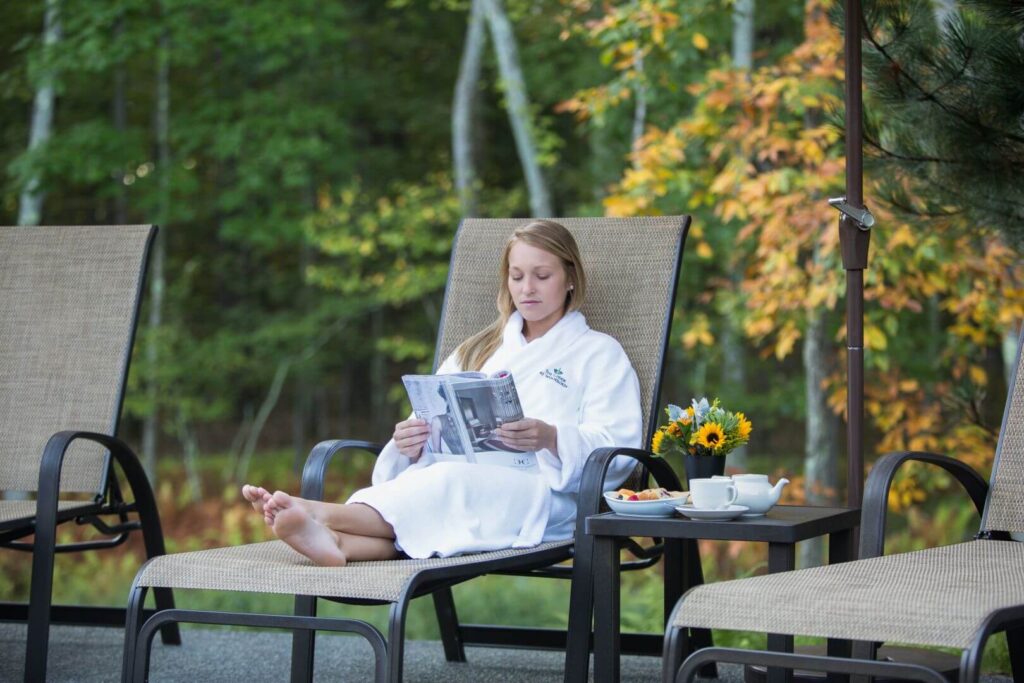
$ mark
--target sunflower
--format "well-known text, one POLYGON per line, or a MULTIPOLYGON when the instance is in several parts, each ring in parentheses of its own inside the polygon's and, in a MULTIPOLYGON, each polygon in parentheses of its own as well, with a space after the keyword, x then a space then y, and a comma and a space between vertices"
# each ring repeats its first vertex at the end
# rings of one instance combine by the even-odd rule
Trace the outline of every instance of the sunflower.
POLYGON ((723 445, 725 440, 725 434, 720 425, 710 422, 706 422, 700 429, 697 434, 697 444, 703 447, 713 451, 723 445))
POLYGON ((661 448, 665 435, 664 431, 661 429, 657 429, 653 436, 651 445, 653 453, 657 454, 661 452, 661 448))
POLYGON ((738 436, 741 440, 749 438, 752 428, 752 424, 745 416, 745 414, 741 412, 737 412, 736 415, 738 419, 737 432, 738 436))
POLYGON ((665 430, 668 435, 674 437, 678 437, 682 436, 682 431, 680 426, 677 422, 673 422, 666 427, 665 430))

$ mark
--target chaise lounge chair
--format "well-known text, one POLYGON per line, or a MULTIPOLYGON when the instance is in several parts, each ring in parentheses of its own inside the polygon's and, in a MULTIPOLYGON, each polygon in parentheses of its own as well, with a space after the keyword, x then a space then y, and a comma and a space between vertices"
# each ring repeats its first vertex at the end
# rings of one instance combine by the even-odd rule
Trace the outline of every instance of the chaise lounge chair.
MULTIPOLYGON (((674 610, 664 644, 663 675, 664 682, 690 681, 697 669, 711 661, 768 665, 779 670, 798 669, 827 672, 831 681, 848 674, 946 683, 944 676, 924 665, 875 660, 875 650, 880 641, 960 649, 959 682, 974 683, 978 680, 984 648, 991 634, 1006 631, 1014 680, 1024 680, 1024 544, 1010 538, 1024 533, 1024 374, 1020 347, 989 485, 964 463, 946 456, 919 452, 900 452, 884 455, 873 468, 865 486, 859 561, 700 586, 686 593, 674 610), (899 466, 912 460, 942 467, 963 486, 982 518, 975 540, 942 547, 885 556, 883 550, 887 500, 891 482, 899 466), (690 648, 688 630, 698 628, 759 631, 772 634, 817 636, 829 639, 828 656, 715 648, 698 649, 679 665, 690 648)), ((792 650, 789 638, 782 648, 792 650)))
MULTIPOLYGON (((152 492, 141 465, 131 449, 116 436, 149 248, 156 229, 151 226, 98 226, 90 227, 0 227, 0 491, 9 495, 0 501, 0 547, 33 553, 29 604, 0 603, 0 621, 28 621, 25 681, 45 681, 50 622, 121 626, 125 617, 124 607, 50 606, 55 553, 109 548, 122 544, 133 530, 142 530, 147 557, 164 554, 163 538, 152 492), (105 538, 62 544, 56 542, 56 526, 73 521, 95 527, 105 538), (116 461, 135 499, 125 500, 114 466, 116 461)), ((162 588, 155 596, 159 608, 174 607, 171 591, 162 588)), ((176 625, 162 631, 165 643, 179 642, 176 625)))
MULTIPOLYGON (((571 678, 585 678, 591 619, 591 580, 587 558, 591 547, 578 529, 576 545, 571 541, 547 543, 530 549, 489 552, 446 558, 355 563, 342 568, 318 567, 279 541, 171 555, 150 560, 139 572, 130 594, 123 672, 123 680, 145 680, 153 629, 174 622, 211 623, 293 629, 292 681, 311 681, 315 630, 350 631, 364 636, 375 650, 377 681, 401 681, 406 611, 412 598, 433 594, 446 656, 451 661, 464 660, 463 644, 479 631, 458 624, 450 587, 481 574, 538 571, 545 575, 572 574, 569 640, 571 678), (143 624, 140 613, 148 590, 156 587, 296 594, 295 615, 269 615, 161 610, 143 624), (315 618, 317 598, 360 604, 391 604, 388 639, 375 628, 359 620, 315 618), (575 557, 574 567, 552 566, 575 557)), ((680 259, 689 221, 686 216, 625 219, 558 219, 576 235, 587 271, 588 295, 583 310, 591 327, 615 336, 625 348, 640 379, 646 438, 650 439, 657 417, 656 405, 680 259)), ((464 339, 494 320, 494 272, 506 237, 525 220, 466 219, 460 227, 453 252, 434 367, 464 339)), ((332 457, 351 448, 379 452, 380 445, 357 441, 328 441, 315 446, 303 470, 301 496, 322 500, 324 473, 332 457)), ((669 468, 634 449, 602 449, 601 458, 627 451, 647 464, 659 484, 675 488, 680 484, 669 468)), ((534 633, 523 630, 488 636, 493 642, 528 646, 534 633)), ((598 508, 602 482, 596 481, 581 493, 580 511, 598 508)), ((565 647, 566 635, 563 631, 559 647, 565 647)))

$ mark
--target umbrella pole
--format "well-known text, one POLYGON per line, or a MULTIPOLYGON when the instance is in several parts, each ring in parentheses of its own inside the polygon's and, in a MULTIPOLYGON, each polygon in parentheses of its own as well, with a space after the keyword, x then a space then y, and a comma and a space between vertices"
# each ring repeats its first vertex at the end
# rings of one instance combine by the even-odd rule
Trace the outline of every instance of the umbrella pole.
POLYGON ((847 0, 845 7, 845 116, 846 196, 828 201, 841 212, 839 226, 841 251, 846 277, 847 372, 848 384, 847 407, 847 499, 849 507, 861 507, 863 479, 864 360, 863 333, 864 270, 867 266, 870 229, 875 220, 863 205, 863 119, 861 59, 861 0, 847 0))

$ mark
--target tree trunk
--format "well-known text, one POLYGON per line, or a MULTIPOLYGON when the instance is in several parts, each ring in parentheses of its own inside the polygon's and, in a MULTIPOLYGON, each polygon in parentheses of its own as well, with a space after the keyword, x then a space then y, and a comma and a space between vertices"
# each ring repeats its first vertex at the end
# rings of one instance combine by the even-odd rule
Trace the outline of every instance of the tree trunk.
MULTIPOLYGON (((54 108, 55 92, 53 82, 55 76, 51 73, 45 73, 40 76, 34 98, 28 149, 30 153, 45 143, 51 137, 54 108)), ((40 178, 36 170, 28 179, 21 193, 19 202, 18 225, 23 226, 39 225, 41 218, 43 199, 40 178)), ((46 53, 54 50, 61 37, 59 0, 46 0, 43 33, 43 48, 46 53)))
POLYGON ((513 30, 501 0, 479 0, 484 6, 486 18, 495 49, 506 98, 506 107, 529 192, 531 212, 534 217, 549 217, 553 214, 549 192, 538 161, 536 143, 531 120, 530 108, 513 30))
MULTIPOLYGON (((827 394, 823 385, 830 362, 830 336, 827 331, 825 313, 810 316, 804 341, 802 358, 805 375, 806 416, 805 473, 806 501, 807 505, 826 505, 834 502, 837 483, 837 428, 835 416, 827 407, 827 394)), ((800 543, 800 567, 821 566, 824 556, 822 538, 800 543)))
POLYGON ((464 49, 462 54, 452 107, 452 138, 455 187, 459 198, 462 215, 467 218, 478 214, 477 179, 473 142, 474 114, 480 76, 483 50, 486 40, 482 0, 472 0, 464 49))
POLYGON ((755 30, 754 16, 755 12, 755 0, 736 0, 733 6, 732 17, 732 59, 734 67, 750 70, 753 65, 753 54, 755 30))
MULTIPOLYGON (((119 136, 124 136, 127 124, 126 87, 127 83, 126 70, 123 61, 114 67, 114 93, 112 107, 112 116, 115 129, 119 136)), ((123 177, 123 169, 120 163, 117 168, 112 170, 112 178, 115 185, 114 212, 114 219, 116 224, 122 225, 127 223, 127 197, 123 177)), ((123 41, 124 29, 124 20, 122 16, 117 22, 115 30, 118 42, 123 41)))
POLYGON ((146 356, 151 375, 147 381, 147 394, 151 410, 144 421, 142 445, 144 465, 152 481, 156 475, 157 443, 160 427, 159 395, 155 378, 160 361, 159 354, 159 331, 162 324, 162 312, 165 283, 164 275, 165 249, 170 203, 170 182, 171 166, 169 136, 170 97, 169 78, 170 58, 170 42, 168 33, 164 31, 161 36, 158 49, 155 128, 155 135, 157 142, 157 153, 159 192, 157 222, 160 228, 154 241, 152 259, 150 266, 150 299, 146 356))
MULTIPOLYGON (((643 52, 638 48, 634 54, 638 76, 634 90, 634 112, 631 136, 631 151, 636 152, 645 127, 647 108, 647 89, 645 81, 643 52)), ((634 158, 634 166, 639 166, 639 159, 634 158)))
MULTIPOLYGON (((720 334, 720 342, 723 358, 722 382, 724 399, 729 406, 740 406, 746 393, 745 358, 742 335, 738 329, 734 316, 725 316, 720 334)), ((742 446, 729 453, 727 463, 728 468, 746 472, 748 465, 747 460, 748 446, 742 446)), ((734 287, 738 290, 738 276, 733 276, 734 287)))

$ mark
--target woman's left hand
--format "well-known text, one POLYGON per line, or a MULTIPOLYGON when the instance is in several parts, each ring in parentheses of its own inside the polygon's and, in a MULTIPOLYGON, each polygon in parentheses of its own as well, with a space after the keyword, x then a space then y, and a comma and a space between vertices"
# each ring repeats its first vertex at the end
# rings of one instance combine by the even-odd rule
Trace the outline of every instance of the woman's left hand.
POLYGON ((525 418, 515 422, 505 423, 495 431, 496 436, 504 443, 512 447, 525 451, 534 451, 542 449, 546 449, 557 455, 557 427, 533 418, 525 418))

